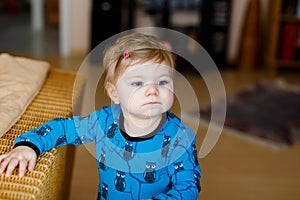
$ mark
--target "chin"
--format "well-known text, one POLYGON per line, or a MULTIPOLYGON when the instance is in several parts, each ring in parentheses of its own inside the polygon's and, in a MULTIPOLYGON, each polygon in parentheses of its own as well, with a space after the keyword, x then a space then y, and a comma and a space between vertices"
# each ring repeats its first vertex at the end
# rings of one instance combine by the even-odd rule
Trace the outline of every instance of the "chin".
POLYGON ((151 109, 140 113, 143 113, 144 116, 148 118, 151 118, 159 116, 167 110, 160 108, 158 109, 151 109))

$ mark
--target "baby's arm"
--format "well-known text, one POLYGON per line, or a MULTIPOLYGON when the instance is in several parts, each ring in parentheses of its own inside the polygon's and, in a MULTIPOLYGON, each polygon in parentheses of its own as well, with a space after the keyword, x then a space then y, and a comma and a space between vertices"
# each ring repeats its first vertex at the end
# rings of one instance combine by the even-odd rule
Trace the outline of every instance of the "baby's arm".
POLYGON ((201 189, 200 184, 201 172, 200 167, 198 162, 195 139, 190 146, 184 151, 186 145, 180 144, 174 150, 182 148, 181 152, 185 151, 182 156, 181 156, 168 166, 170 177, 171 175, 172 186, 170 190, 165 193, 157 195, 152 199, 162 200, 181 199, 192 200, 196 200, 199 194, 201 189))
MULTIPOLYGON (((22 135, 15 140, 15 146, 13 150, 6 154, 0 155, 0 173, 6 172, 6 176, 10 176, 15 168, 19 165, 19 175, 20 177, 24 176, 27 168, 30 172, 33 170, 38 156, 51 149, 59 146, 63 146, 68 144, 79 145, 93 140, 93 132, 92 128, 96 127, 97 121, 98 120, 97 116, 94 112, 93 114, 89 116, 84 118, 77 116, 69 118, 57 118, 50 121, 46 123, 41 125, 35 129, 22 134, 22 135)), ((101 131, 97 131, 98 134, 101 131)))
MULTIPOLYGON (((40 125, 34 129, 24 133, 15 140, 15 145, 13 149, 9 152, 0 156, 0 173, 6 172, 7 177, 11 176, 15 168, 19 167, 19 176, 22 177, 25 175, 26 170, 33 171, 38 156, 54 147, 58 146, 56 142, 61 135, 64 135, 66 139, 66 134, 67 132, 74 135, 71 127, 74 127, 74 122, 69 118, 62 119, 57 118, 40 125), (65 130, 68 129, 68 131, 65 130)), ((64 142, 65 146, 67 143, 67 138, 64 142)))
POLYGON ((31 147, 25 146, 18 146, 6 154, 0 155, 0 173, 2 173, 6 170, 6 177, 7 177, 11 176, 14 169, 18 166, 19 166, 19 177, 23 177, 27 168, 30 172, 34 169, 36 162, 37 158, 37 154, 36 153, 31 147))

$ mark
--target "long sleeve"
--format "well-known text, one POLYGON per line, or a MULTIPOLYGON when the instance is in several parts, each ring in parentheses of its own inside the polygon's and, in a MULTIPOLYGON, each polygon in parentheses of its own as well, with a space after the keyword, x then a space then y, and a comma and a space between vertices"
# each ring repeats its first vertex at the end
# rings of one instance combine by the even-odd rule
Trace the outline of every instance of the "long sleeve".
MULTIPOLYGON (((154 199, 165 200, 177 199, 192 200, 196 200, 199 194, 201 189, 200 184, 201 173, 199 164, 198 159, 196 146, 195 141, 195 137, 190 143, 188 135, 195 134, 188 130, 186 131, 190 133, 184 133, 186 138, 181 140, 176 146, 171 153, 174 158, 172 162, 168 167, 168 172, 171 179, 171 188, 167 192, 154 197, 154 199), (180 157, 177 155, 181 155, 180 157)), ((178 138, 183 138, 179 136, 178 138)))
POLYGON ((15 141, 15 145, 19 146, 18 143, 25 143, 23 142, 31 143, 39 149, 39 153, 41 154, 46 151, 56 147, 65 145, 69 144, 76 145, 76 146, 81 144, 93 141, 95 136, 95 127, 93 130, 92 128, 99 125, 98 121, 98 117, 96 111, 90 115, 86 117, 75 116, 70 118, 57 118, 47 122, 30 131, 26 132, 19 137, 15 141))

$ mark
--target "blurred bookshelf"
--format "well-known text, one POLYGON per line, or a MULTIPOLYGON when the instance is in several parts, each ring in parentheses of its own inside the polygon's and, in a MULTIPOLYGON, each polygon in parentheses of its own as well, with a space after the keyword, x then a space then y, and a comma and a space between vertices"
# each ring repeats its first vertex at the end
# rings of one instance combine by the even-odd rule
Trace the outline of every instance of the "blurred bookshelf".
POLYGON ((227 54, 229 35, 229 29, 231 10, 231 0, 155 0, 143 0, 143 7, 146 12, 147 13, 155 18, 155 25, 176 30, 185 34, 197 41, 209 54, 217 66, 219 68, 223 69, 228 67, 227 58, 227 54))
POLYGON ((202 0, 201 11, 200 43, 206 50, 210 55, 219 69, 228 68, 227 57, 229 34, 230 19, 232 3, 231 0, 202 0))
POLYGON ((30 8, 30 0, 0 0, 0 14, 3 13, 11 13, 24 12, 28 12, 30 8))
POLYGON ((267 61, 268 68, 275 72, 280 68, 300 68, 300 0, 273 0, 271 6, 269 20, 270 18, 270 25, 269 32, 270 37, 267 61))

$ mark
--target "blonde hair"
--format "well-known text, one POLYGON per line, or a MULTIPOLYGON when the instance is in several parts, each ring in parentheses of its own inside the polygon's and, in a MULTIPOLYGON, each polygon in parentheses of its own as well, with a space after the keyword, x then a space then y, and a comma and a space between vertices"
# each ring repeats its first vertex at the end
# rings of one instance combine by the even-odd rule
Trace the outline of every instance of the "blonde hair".
POLYGON ((105 84, 109 82, 115 85, 118 79, 126 69, 129 65, 137 64, 149 61, 153 61, 159 63, 163 63, 163 62, 172 68, 175 68, 175 64, 173 56, 169 48, 161 41, 156 38, 156 37, 140 33, 134 33, 127 35, 120 38, 109 48, 108 48, 104 56, 103 63, 104 68, 106 73, 105 84), (128 57, 124 56, 124 52, 128 52, 128 57))

